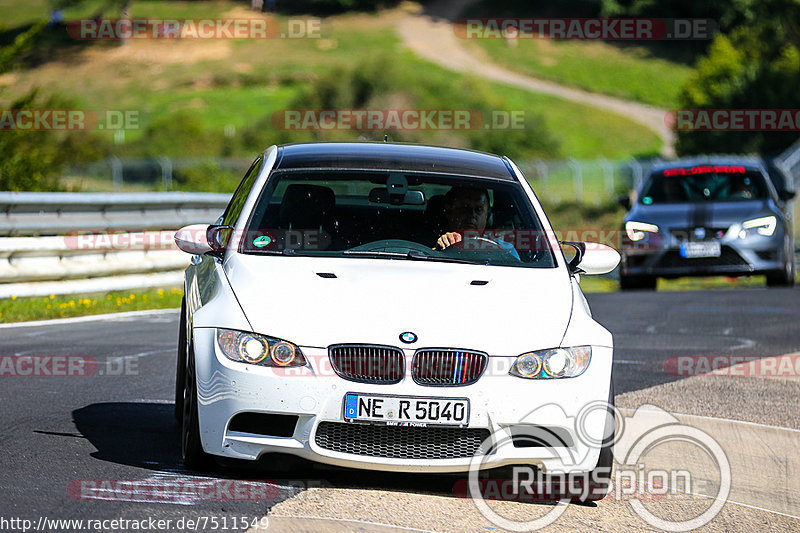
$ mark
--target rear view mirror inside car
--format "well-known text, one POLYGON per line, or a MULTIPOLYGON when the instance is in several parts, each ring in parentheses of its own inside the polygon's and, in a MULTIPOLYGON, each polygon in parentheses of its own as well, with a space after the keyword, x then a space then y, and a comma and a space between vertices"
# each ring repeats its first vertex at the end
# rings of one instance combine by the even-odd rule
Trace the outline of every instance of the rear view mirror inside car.
POLYGON ((385 187, 371 189, 369 196, 369 201, 373 203, 381 203, 399 205, 425 205, 425 197, 423 192, 418 190, 408 190, 401 195, 390 193, 389 189, 385 187))

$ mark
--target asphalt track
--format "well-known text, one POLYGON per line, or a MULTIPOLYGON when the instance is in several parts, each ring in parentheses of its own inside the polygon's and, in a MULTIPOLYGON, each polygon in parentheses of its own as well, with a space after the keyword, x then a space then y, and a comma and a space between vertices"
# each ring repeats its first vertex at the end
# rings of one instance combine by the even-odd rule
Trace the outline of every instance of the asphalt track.
MULTIPOLYGON (((94 375, 81 377, 0 376, 0 519, 27 519, 40 526, 39 519, 170 519, 174 527, 178 520, 199 519, 206 526, 181 530, 244 530, 242 521, 233 528, 232 516, 258 520, 273 506, 313 486, 385 488, 410 492, 451 494, 453 480, 435 476, 375 475, 360 472, 299 469, 234 465, 209 472, 190 472, 182 468, 179 453, 180 430, 172 417, 172 399, 177 312, 166 312, 0 329, 0 356, 88 356, 100 362, 94 375), (239 498, 225 481, 237 480, 233 490, 257 486, 256 497, 239 498), (208 487, 214 488, 218 497, 208 496, 208 487), (200 485, 206 488, 205 496, 197 496, 200 485), (151 487, 172 488, 154 492, 151 487)), ((616 347, 614 377, 617 394, 633 391, 680 379, 663 371, 666 358, 676 355, 716 355, 771 356, 800 350, 800 289, 748 289, 729 291, 595 294, 588 297, 596 319, 614 333, 616 347)), ((50 531, 76 530, 51 526, 50 531)))

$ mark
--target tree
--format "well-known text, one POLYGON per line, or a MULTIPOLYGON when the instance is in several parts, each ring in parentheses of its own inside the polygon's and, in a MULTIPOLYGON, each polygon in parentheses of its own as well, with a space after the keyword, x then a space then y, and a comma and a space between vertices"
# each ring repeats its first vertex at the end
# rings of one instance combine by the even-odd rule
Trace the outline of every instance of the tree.
MULTIPOLYGON (((762 2, 744 0, 736 3, 743 23, 726 35, 717 35, 707 54, 698 61, 694 74, 688 79, 681 92, 680 107, 684 109, 800 109, 800 93, 796 90, 800 77, 800 35, 797 24, 800 19, 800 0, 766 0, 762 2)), ((769 131, 763 132, 739 131, 679 132, 676 149, 681 154, 712 152, 752 152, 766 154, 781 151, 797 139, 798 133, 769 131)))

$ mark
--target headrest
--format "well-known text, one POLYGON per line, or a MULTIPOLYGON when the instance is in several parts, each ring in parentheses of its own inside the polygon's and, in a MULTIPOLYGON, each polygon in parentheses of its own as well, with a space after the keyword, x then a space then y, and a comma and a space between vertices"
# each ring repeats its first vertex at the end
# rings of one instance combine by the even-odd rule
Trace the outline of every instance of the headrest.
POLYGON ((290 184, 284 193, 280 209, 279 218, 280 226, 284 228, 292 227, 294 229, 310 229, 327 226, 331 219, 335 206, 335 197, 332 189, 323 186, 307 184, 290 184))

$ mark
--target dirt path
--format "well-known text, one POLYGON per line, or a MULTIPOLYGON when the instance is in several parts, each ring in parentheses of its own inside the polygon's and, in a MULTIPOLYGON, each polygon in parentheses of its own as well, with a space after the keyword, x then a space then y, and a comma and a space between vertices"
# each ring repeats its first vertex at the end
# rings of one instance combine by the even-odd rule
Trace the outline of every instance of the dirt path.
POLYGON ((548 94, 579 103, 588 105, 621 115, 656 132, 663 141, 661 154, 666 157, 674 156, 675 133, 667 127, 664 120, 667 110, 640 103, 564 86, 513 72, 476 56, 464 47, 454 32, 451 21, 474 0, 441 0, 426 7, 423 13, 411 13, 401 19, 397 27, 404 44, 418 55, 443 67, 460 72, 470 73, 492 81, 500 82, 534 92, 548 94))

